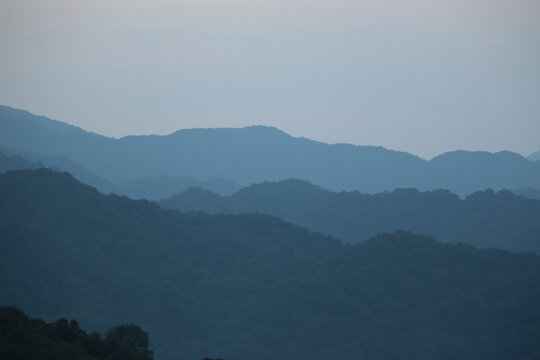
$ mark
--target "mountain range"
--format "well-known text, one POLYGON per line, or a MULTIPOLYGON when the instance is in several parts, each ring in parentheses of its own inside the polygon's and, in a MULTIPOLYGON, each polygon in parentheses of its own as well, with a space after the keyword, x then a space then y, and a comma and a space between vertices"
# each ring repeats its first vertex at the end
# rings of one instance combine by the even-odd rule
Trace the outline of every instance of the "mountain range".
POLYGON ((161 176, 157 177, 140 179, 117 185, 96 176, 92 173, 66 157, 61 155, 40 155, 35 153, 5 149, 0 149, 0 173, 11 170, 26 169, 32 169, 44 167, 56 170, 68 172, 81 182, 92 186, 101 192, 107 194, 111 193, 128 196, 135 199, 159 200, 184 191, 193 187, 198 187, 223 195, 230 195, 240 189, 239 186, 229 181, 221 179, 214 179, 203 181, 187 177, 179 177, 161 176))
POLYGON ((75 180, 71 175, 44 169, 10 171, 0 176, 0 306, 15 305, 30 315, 52 321, 60 317, 77 318, 83 328, 100 332, 115 325, 133 322, 148 331, 157 360, 200 359, 206 356, 242 360, 297 360, 348 359, 372 360, 536 359, 540 353, 540 257, 534 254, 480 249, 461 244, 443 244, 431 237, 402 231, 376 236, 359 244, 349 245, 325 235, 314 233, 275 217, 257 214, 236 215, 193 213, 188 214, 162 209, 155 203, 114 195, 105 195, 75 180))
POLYGON ((292 179, 279 182, 265 182, 241 189, 231 196, 221 196, 200 188, 193 188, 159 202, 162 207, 186 212, 193 211, 203 211, 209 213, 261 213, 280 217, 287 221, 337 238, 350 243, 357 243, 368 239, 379 233, 390 232, 403 229, 433 235, 441 241, 455 243, 461 242, 478 247, 492 247, 518 251, 534 251, 540 254, 540 201, 517 196, 506 190, 498 192, 488 190, 476 192, 462 199, 447 190, 420 192, 415 189, 397 189, 391 192, 372 195, 356 192, 331 192, 304 181, 292 179))
POLYGON ((333 191, 356 190, 366 193, 375 193, 402 188, 416 188, 422 190, 447 189, 462 196, 487 188, 498 189, 540 188, 540 163, 529 160, 515 153, 505 151, 497 153, 456 151, 443 154, 427 161, 408 153, 390 150, 380 147, 339 144, 331 145, 303 138, 295 138, 275 128, 258 126, 236 129, 200 129, 180 130, 169 135, 128 136, 118 139, 110 138, 82 130, 77 127, 2 105, 0 109, 0 147, 12 150, 46 155, 63 156, 100 178, 117 185, 147 178, 165 177, 187 177, 200 180, 223 179, 242 186, 264 181, 277 181, 292 178, 303 179, 333 191))

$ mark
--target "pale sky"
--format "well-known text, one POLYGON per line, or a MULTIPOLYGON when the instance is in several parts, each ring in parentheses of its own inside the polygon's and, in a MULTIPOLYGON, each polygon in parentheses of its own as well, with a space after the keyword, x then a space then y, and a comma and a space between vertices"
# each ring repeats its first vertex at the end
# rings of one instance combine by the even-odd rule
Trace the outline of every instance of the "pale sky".
POLYGON ((0 103, 63 121, 104 135, 118 137, 133 134, 166 134, 179 129, 199 127, 240 127, 257 124, 277 127, 294 136, 301 136, 330 143, 343 142, 361 145, 379 145, 392 149, 407 151, 425 158, 456 149, 496 151, 509 150, 527 155, 540 149, 540 0, 410 0, 397 1, 218 0, 146 1, 0 0, 0 103))

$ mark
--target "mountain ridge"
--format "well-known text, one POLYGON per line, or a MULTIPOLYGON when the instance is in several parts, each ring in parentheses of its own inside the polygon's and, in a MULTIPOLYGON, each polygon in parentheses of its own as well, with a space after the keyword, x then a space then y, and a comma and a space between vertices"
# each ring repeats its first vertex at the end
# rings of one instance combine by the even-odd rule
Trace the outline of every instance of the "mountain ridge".
POLYGON ((411 154, 381 147, 340 144, 328 144, 304 138, 293 137, 278 129, 264 126, 256 126, 241 128, 179 130, 168 135, 129 136, 118 139, 109 138, 82 130, 72 131, 55 131, 31 121, 27 112, 18 119, 3 107, 0 112, 0 146, 18 150, 66 156, 99 177, 114 183, 123 183, 146 177, 169 176, 202 179, 222 178, 243 186, 264 181, 276 181, 289 178, 303 179, 333 190, 359 190, 370 194, 402 187, 425 190, 446 188, 461 195, 488 188, 540 188, 540 167, 530 162, 518 154, 510 155, 506 152, 492 153, 480 153, 459 151, 442 154, 428 161, 411 154))
POLYGON ((330 358, 443 360, 477 358, 500 360, 533 358, 540 350, 536 335, 539 331, 540 257, 531 253, 516 254, 501 250, 483 250, 464 245, 442 244, 432 237, 403 231, 379 235, 361 244, 345 245, 333 238, 314 233, 271 216, 187 214, 161 209, 151 202, 98 193, 95 189, 80 183, 67 173, 39 169, 14 171, 0 175, 0 285, 0 306, 16 304, 30 315, 50 320, 63 316, 75 318, 89 331, 103 330, 117 323, 134 322, 149 332, 156 358, 163 360, 215 357, 237 359, 321 360, 330 358))
POLYGON ((280 217, 289 222, 332 236, 349 243, 361 242, 381 232, 390 232, 403 229, 415 232, 432 234, 441 241, 454 243, 461 242, 484 248, 494 247, 516 251, 534 251, 540 254, 540 201, 515 195, 507 190, 495 191, 491 189, 475 192, 462 199, 456 194, 442 189, 426 191, 402 188, 376 194, 365 194, 357 191, 347 192, 333 192, 314 185, 304 180, 290 179, 277 182, 264 182, 246 187, 229 196, 221 196, 199 189, 192 189, 159 202, 162 207, 184 211, 202 211, 210 213, 260 213, 280 217))
POLYGON ((62 171, 68 172, 78 180, 97 189, 101 192, 107 194, 111 193, 128 196, 133 199, 144 199, 157 201, 170 196, 181 192, 191 187, 201 187, 212 191, 222 195, 229 195, 237 191, 240 187, 232 182, 222 179, 211 179, 204 181, 188 177, 172 177, 166 176, 137 179, 126 183, 118 184, 114 184, 96 176, 89 171, 63 155, 50 155, 46 154, 40 155, 35 153, 19 151, 15 151, 10 149, 0 148, 0 172, 4 172, 9 170, 28 169, 33 169, 42 167, 62 171))

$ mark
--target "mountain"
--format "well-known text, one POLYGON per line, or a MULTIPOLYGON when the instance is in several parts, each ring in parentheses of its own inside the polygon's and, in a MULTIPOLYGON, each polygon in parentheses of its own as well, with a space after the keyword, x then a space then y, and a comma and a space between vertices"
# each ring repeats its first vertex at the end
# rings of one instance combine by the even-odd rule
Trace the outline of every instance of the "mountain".
POLYGON ((332 236, 350 243, 358 243, 382 232, 391 232, 402 229, 435 235, 441 241, 454 243, 461 242, 484 248, 492 247, 517 251, 532 251, 540 253, 540 201, 517 196, 508 191, 496 192, 489 190, 474 193, 463 199, 446 190, 423 192, 413 189, 397 189, 392 192, 372 195, 355 192, 330 192, 304 181, 292 179, 285 181, 256 184, 242 189, 231 196, 223 197, 198 188, 194 188, 160 202, 161 207, 185 211, 202 211, 210 213, 261 213, 280 217, 289 222, 332 236))
POLYGON ((157 360, 198 359, 208 356, 236 359, 264 360, 345 359, 534 359, 540 352, 537 335, 540 331, 540 257, 531 253, 517 254, 501 250, 483 250, 464 245, 443 244, 428 236, 402 232, 379 235, 360 244, 350 245, 265 215, 211 215, 200 213, 187 214, 161 209, 154 203, 98 193, 95 189, 77 182, 70 174, 39 169, 14 171, 0 175, 0 305, 16 305, 30 315, 50 321, 60 317, 77 318, 83 328, 101 331, 115 324, 133 322, 148 330, 157 360))
POLYGON ((19 169, 28 168, 45 167, 51 169, 68 172, 78 180, 84 183, 97 188, 100 192, 107 193, 115 192, 117 186, 103 179, 96 176, 89 171, 68 158, 64 156, 60 155, 39 154, 25 151, 19 151, 3 148, 0 150, 0 154, 6 154, 24 159, 29 165, 21 167, 19 169))
POLYGON ((0 146, 17 150, 65 156, 99 177, 116 184, 142 179, 166 176, 173 177, 189 177, 199 179, 225 179, 241 185, 292 178, 304 179, 332 190, 359 190, 368 194, 399 188, 417 188, 423 190, 446 188, 461 195, 488 188, 499 189, 536 188, 540 187, 540 166, 516 154, 508 152, 495 153, 458 151, 442 155, 427 161, 407 153, 389 150, 379 147, 339 144, 331 145, 302 138, 294 138, 275 128, 256 126, 238 129, 201 129, 181 130, 166 136, 129 136, 119 139, 108 138, 59 122, 7 107, 0 107, 0 146))
POLYGON ((531 199, 535 199, 540 200, 540 190, 531 188, 526 188, 524 189, 516 189, 512 190, 513 193, 519 196, 520 196, 531 199))
POLYGON ((214 179, 203 181, 187 177, 178 177, 160 176, 162 177, 147 178, 133 181, 116 186, 112 192, 122 195, 125 195, 133 199, 160 200, 182 192, 190 188, 195 187, 202 188, 215 193, 223 195, 231 195, 241 188, 232 182, 221 179, 214 179))
POLYGON ((540 161, 540 151, 538 151, 536 152, 531 154, 526 158, 529 159, 531 161, 540 161))
MULTIPOLYGON (((540 167, 518 154, 506 151, 496 153, 455 151, 440 155, 429 161, 430 172, 431 176, 430 181, 437 184, 437 188, 447 189, 460 195, 469 194, 475 191, 489 189, 495 190, 527 187, 529 186, 510 186, 513 184, 524 183, 524 179, 531 179, 529 187, 540 188, 540 182, 536 182, 540 167)), ((416 188, 424 189, 428 187, 424 186, 416 188)))
POLYGON ((210 190, 222 195, 229 195, 237 191, 240 187, 232 182, 220 179, 214 179, 203 181, 192 178, 184 177, 170 177, 166 176, 141 179, 118 185, 113 184, 103 179, 96 176, 86 169, 64 156, 58 155, 40 155, 36 153, 27 152, 8 149, 0 149, 0 172, 4 172, 8 170, 25 169, 32 169, 40 167, 44 167, 61 171, 66 171, 73 175, 77 180, 94 187, 103 193, 113 193, 121 195, 125 195, 135 199, 159 200, 182 192, 192 187, 198 187, 210 190))
POLYGON ((0 173, 4 173, 4 172, 13 170, 30 169, 34 169, 42 167, 42 164, 34 162, 29 161, 19 156, 15 155, 7 155, 1 152, 0 153, 0 173))

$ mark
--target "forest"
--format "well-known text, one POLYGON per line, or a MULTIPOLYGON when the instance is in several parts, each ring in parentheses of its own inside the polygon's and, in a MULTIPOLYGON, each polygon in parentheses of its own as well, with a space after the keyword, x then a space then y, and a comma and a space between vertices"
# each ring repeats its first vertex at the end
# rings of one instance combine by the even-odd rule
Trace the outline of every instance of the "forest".
POLYGON ((146 330, 156 358, 165 360, 214 358, 237 359, 400 359, 537 359, 540 353, 537 335, 540 331, 540 257, 532 253, 514 253, 504 250, 474 248, 464 244, 441 243, 431 236, 402 231, 378 235, 359 244, 345 244, 334 238, 286 222, 276 217, 259 214, 224 214, 186 213, 161 209, 156 203, 114 195, 104 195, 74 179, 71 175, 44 169, 13 171, 0 175, 0 288, 0 305, 16 306, 30 315, 50 321, 60 318, 76 318, 81 327, 91 332, 102 332, 119 324, 135 324, 146 330))
POLYGON ((31 319, 20 310, 14 307, 0 307, 0 358, 6 360, 18 359, 31 360, 120 360, 124 359, 141 360, 153 360, 153 353, 149 348, 148 334, 136 325, 130 324, 117 325, 106 331, 104 335, 94 332, 89 334, 80 328, 77 321, 73 318, 70 322, 65 318, 61 318, 53 322, 48 323, 40 319, 31 319))
POLYGON ((230 196, 221 196, 199 188, 193 188, 159 202, 162 207, 184 211, 202 211, 210 213, 258 213, 272 215, 317 232, 321 232, 350 243, 359 243, 377 234, 403 229, 435 236, 440 241, 454 243, 465 243, 476 247, 508 249, 514 251, 533 251, 540 254, 540 200, 528 199, 506 190, 496 192, 492 190, 477 191, 462 199, 448 190, 420 191, 413 189, 400 189, 377 194, 363 194, 357 191, 349 192, 333 192, 322 189, 306 181, 290 179, 278 182, 265 182, 246 187, 230 196))
POLYGON ((540 0, 360 0, 0 0, 0 360, 540 360, 540 0))

